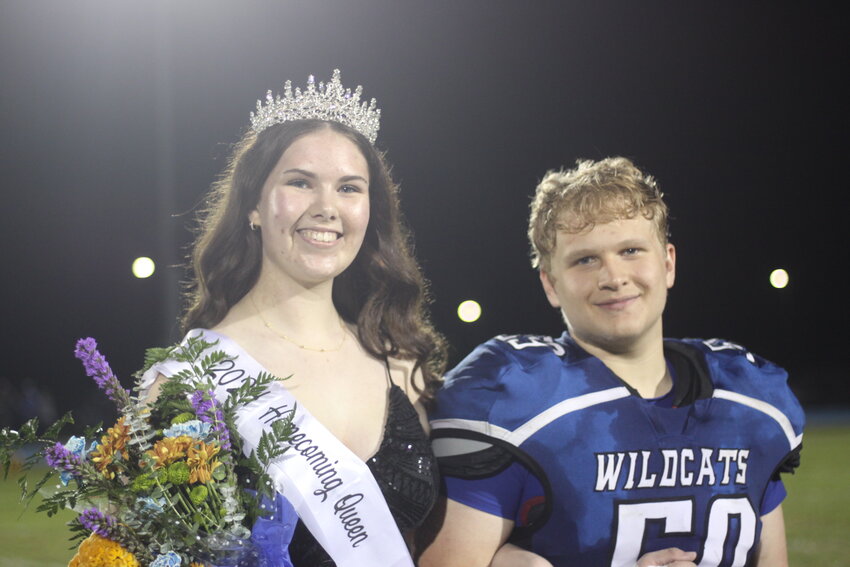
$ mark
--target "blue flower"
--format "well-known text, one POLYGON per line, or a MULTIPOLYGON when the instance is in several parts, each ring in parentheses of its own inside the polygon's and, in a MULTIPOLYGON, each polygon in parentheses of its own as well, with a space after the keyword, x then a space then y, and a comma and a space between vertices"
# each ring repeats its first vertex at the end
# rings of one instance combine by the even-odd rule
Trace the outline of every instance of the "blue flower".
POLYGON ((72 453, 84 458, 91 452, 93 451, 97 444, 96 441, 92 441, 88 449, 85 448, 86 440, 84 437, 72 436, 65 445, 65 449, 72 453))
POLYGON ((139 498, 138 501, 141 505, 143 511, 147 511, 157 513, 163 512, 163 508, 162 506, 165 502, 165 500, 161 498, 156 500, 150 497, 145 497, 143 498, 139 498))
POLYGON ((179 555, 172 551, 167 552, 169 553, 158 555, 154 561, 150 565, 150 567, 178 567, 181 565, 182 561, 179 555))
POLYGON ((186 422, 170 426, 169 428, 163 431, 163 436, 168 437, 177 437, 184 435, 201 440, 206 438, 209 434, 211 425, 208 423, 204 423, 199 420, 191 420, 186 422))

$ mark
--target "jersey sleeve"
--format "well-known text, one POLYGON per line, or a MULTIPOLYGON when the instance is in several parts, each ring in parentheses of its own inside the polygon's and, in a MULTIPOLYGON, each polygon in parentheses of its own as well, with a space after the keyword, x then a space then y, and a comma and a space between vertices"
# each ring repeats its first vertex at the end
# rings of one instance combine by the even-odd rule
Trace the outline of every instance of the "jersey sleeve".
POLYGON ((526 344, 545 348, 545 353, 553 350, 542 338, 534 338, 535 343, 523 342, 518 349, 514 336, 500 336, 481 345, 447 375, 431 417, 433 447, 445 480, 447 497, 476 509, 514 521, 516 525, 524 525, 526 503, 544 499, 543 481, 537 478, 545 475, 526 453, 507 439, 508 433, 526 418, 518 396, 528 396, 529 375, 515 354, 526 344))
POLYGON ((764 516, 777 508, 784 500, 787 495, 787 492, 783 482, 780 480, 771 480, 768 484, 760 509, 760 515, 764 516))
MULTIPOLYGON (((431 424, 436 438, 473 439, 492 445, 489 441, 498 436, 499 424, 492 421, 492 409, 504 391, 505 375, 512 372, 512 364, 503 346, 495 338, 475 348, 457 367, 447 373, 442 387, 437 395, 435 406, 430 415, 431 424)), ((448 453, 469 452, 485 449, 485 445, 473 443, 466 447, 455 447, 442 452, 444 455, 448 453)))
POLYGON ((436 408, 431 416, 434 450, 439 462, 448 498, 486 513, 512 520, 516 516, 522 491, 521 470, 505 449, 494 444, 490 434, 491 424, 489 419, 492 405, 499 390, 501 375, 510 365, 497 343, 492 340, 478 347, 445 377, 444 384, 437 397, 436 408))
POLYGON ((527 471, 518 463, 514 462, 504 470, 488 477, 472 479, 446 475, 444 477, 447 497, 460 503, 478 510, 516 522, 525 490, 527 471))

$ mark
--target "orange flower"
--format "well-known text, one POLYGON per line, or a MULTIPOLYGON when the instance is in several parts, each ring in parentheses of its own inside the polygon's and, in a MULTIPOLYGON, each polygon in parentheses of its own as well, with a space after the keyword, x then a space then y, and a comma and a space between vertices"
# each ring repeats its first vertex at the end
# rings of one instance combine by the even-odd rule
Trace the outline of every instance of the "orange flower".
POLYGON ((115 471, 110 467, 114 459, 114 452, 110 446, 106 445, 98 445, 91 455, 91 459, 97 470, 101 472, 108 478, 115 478, 115 471))
POLYGON ((214 459, 220 450, 220 447, 214 444, 208 444, 200 441, 191 446, 188 451, 188 457, 187 462, 190 468, 189 484, 193 484, 198 482, 205 484, 211 480, 212 474, 222 463, 214 459))
POLYGON ((129 439, 129 427, 124 424, 124 418, 122 417, 117 420, 114 426, 108 429, 106 434, 101 438, 101 442, 92 453, 91 459, 97 469, 109 478, 114 478, 115 474, 114 467, 110 467, 118 454, 125 460, 129 459, 129 454, 126 447, 129 439))
POLYGON ((188 449, 192 443, 193 439, 185 435, 177 437, 167 437, 157 441, 152 449, 146 452, 147 455, 151 456, 154 462, 153 469, 159 469, 185 457, 188 449))
POLYGON ((102 438, 102 443, 106 443, 107 439, 114 449, 116 451, 120 451, 128 458, 126 455, 126 445, 129 439, 129 426, 124 425, 124 417, 120 417, 117 421, 114 426, 107 430, 107 435, 102 438))
POLYGON ((67 567, 140 567, 138 560, 129 552, 117 543, 92 533, 88 538, 81 543, 76 554, 69 563, 67 567))

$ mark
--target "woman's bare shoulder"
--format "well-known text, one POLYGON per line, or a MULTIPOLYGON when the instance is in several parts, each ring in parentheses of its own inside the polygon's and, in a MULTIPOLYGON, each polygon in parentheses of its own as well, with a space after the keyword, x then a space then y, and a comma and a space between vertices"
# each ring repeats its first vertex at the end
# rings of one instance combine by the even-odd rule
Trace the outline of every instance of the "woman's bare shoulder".
POLYGON ((415 360, 392 357, 388 359, 390 374, 394 383, 404 390, 413 403, 418 402, 421 396, 420 392, 424 389, 424 376, 420 367, 416 366, 415 360))

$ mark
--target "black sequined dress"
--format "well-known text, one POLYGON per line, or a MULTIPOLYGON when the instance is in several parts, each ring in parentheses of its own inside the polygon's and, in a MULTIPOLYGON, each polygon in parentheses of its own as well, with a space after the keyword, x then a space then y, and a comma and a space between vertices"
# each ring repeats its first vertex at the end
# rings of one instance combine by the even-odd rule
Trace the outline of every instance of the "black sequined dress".
MULTIPOLYGON (((416 411, 405 393, 394 383, 389 390, 387 416, 382 443, 376 454, 366 462, 377 482, 400 531, 404 533, 422 523, 436 500, 439 486, 438 470, 427 435, 422 428, 416 411)), ((299 521, 289 547, 290 558, 295 567, 335 567, 333 561, 304 525, 299 521)))

